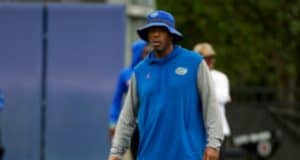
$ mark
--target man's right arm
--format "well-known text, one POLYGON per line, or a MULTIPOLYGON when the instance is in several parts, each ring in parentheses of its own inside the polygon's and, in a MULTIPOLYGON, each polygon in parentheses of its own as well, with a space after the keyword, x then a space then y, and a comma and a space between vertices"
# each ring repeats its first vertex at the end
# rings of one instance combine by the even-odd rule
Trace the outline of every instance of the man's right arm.
POLYGON ((125 81, 126 71, 124 68, 120 73, 117 81, 116 90, 115 89, 113 100, 110 108, 109 123, 109 131, 111 138, 112 138, 115 132, 115 128, 121 111, 122 102, 123 96, 127 91, 127 85, 125 81))
POLYGON ((121 158, 120 157, 112 156, 108 159, 111 160, 121 160, 121 158))
POLYGON ((136 126, 136 121, 138 106, 138 101, 136 87, 136 81, 134 73, 131 78, 131 80, 127 94, 125 100, 116 128, 116 132, 113 139, 112 144, 112 146, 110 152, 110 160, 120 160, 123 155, 128 148, 130 144, 130 140, 132 136, 134 130, 136 126))

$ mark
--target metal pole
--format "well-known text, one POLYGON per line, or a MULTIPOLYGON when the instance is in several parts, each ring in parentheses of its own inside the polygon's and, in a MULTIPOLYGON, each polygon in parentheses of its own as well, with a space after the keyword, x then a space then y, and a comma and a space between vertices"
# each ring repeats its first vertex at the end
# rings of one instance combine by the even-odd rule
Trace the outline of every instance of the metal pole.
POLYGON ((47 66, 48 46, 48 40, 47 36, 48 32, 48 17, 47 0, 44 0, 43 3, 43 7, 42 26, 42 42, 42 66, 41 89, 41 113, 40 140, 40 160, 45 160, 46 137, 46 131, 47 109, 47 97, 46 92, 47 86, 47 66))

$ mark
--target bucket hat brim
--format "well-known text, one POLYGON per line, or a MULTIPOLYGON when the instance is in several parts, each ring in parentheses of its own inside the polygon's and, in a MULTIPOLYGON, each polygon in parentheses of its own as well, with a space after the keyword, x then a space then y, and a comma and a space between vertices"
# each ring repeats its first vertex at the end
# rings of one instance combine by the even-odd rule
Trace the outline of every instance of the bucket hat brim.
POLYGON ((177 42, 183 39, 183 35, 178 31, 175 28, 171 27, 164 23, 158 22, 154 22, 150 23, 142 27, 137 30, 138 34, 142 40, 148 41, 147 33, 149 28, 156 27, 165 27, 174 38, 173 42, 174 41, 177 42))

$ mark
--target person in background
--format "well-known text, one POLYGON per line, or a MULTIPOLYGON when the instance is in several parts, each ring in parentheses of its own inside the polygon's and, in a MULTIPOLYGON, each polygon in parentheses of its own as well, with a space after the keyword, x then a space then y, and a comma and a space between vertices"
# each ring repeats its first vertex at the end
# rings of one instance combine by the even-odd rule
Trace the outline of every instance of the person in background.
POLYGON ((213 83, 207 65, 200 55, 181 47, 177 44, 183 37, 181 33, 175 29, 175 19, 169 12, 158 10, 150 13, 147 17, 147 24, 137 30, 139 37, 148 42, 153 50, 148 55, 134 70, 130 83, 129 89, 118 121, 109 156, 109 160, 121 160, 130 143, 130 139, 136 126, 136 120, 138 120, 138 127, 140 138, 138 148, 137 160, 217 160, 219 155, 219 149, 223 140, 223 132, 213 83))
MULTIPOLYGON (((230 135, 230 129, 229 124, 226 117, 225 106, 227 103, 231 101, 230 92, 229 81, 226 75, 220 71, 219 71, 215 69, 214 70, 215 58, 216 53, 212 46, 208 43, 204 42, 205 43, 199 43, 194 46, 194 51, 202 55, 204 58, 210 70, 212 78, 214 82, 216 95, 217 97, 218 102, 218 106, 221 112, 221 117, 224 135, 225 135, 225 141, 230 135)), ((225 147, 225 143, 224 143, 221 148, 220 156, 220 160, 223 160, 224 158, 225 147)))
POLYGON ((4 107, 4 94, 2 90, 0 88, 0 111, 2 111, 4 107))
MULTIPOLYGON (((138 40, 132 43, 132 59, 131 64, 129 67, 123 68, 120 72, 117 83, 116 90, 114 94, 114 97, 111 106, 110 114, 109 127, 109 132, 112 139, 113 136, 115 131, 115 127, 119 118, 120 113, 122 106, 123 98, 126 94, 128 90, 128 87, 132 73, 134 68, 147 54, 150 50, 150 49, 146 42, 142 40, 138 40)), ((131 150, 132 158, 135 159, 137 153, 138 137, 138 133, 136 129, 132 138, 131 145, 131 150)))

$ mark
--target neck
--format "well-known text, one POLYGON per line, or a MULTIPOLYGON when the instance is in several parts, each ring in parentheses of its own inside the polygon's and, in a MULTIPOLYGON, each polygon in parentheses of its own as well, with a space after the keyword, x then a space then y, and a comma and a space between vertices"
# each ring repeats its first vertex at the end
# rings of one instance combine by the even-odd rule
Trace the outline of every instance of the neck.
POLYGON ((163 50, 159 50, 155 51, 155 56, 158 58, 162 58, 170 54, 172 51, 174 47, 173 43, 172 45, 171 43, 167 48, 163 50))

